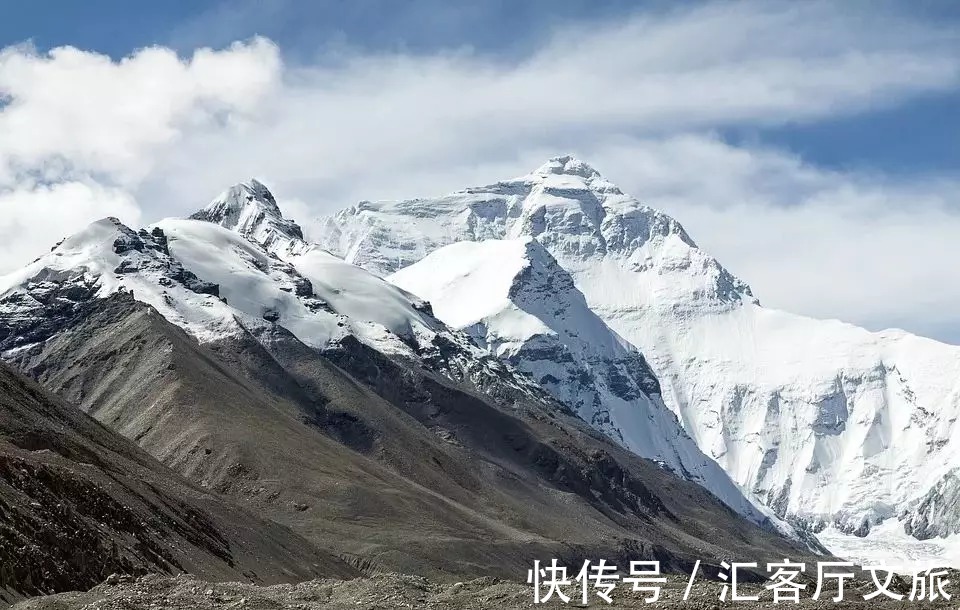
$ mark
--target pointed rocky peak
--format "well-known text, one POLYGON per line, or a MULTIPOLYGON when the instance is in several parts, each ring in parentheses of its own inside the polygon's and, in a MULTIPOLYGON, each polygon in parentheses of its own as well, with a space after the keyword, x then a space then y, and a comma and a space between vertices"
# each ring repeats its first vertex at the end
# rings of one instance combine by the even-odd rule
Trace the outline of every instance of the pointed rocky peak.
POLYGON ((236 228, 242 218, 251 216, 250 212, 260 213, 264 216, 271 216, 282 219, 282 214, 273 195, 265 185, 255 179, 246 182, 242 182, 230 187, 213 200, 203 209, 192 215, 191 218, 213 222, 232 229, 236 228))
POLYGON ((241 234, 269 249, 279 245, 300 244, 303 240, 302 230, 294 221, 284 218, 274 196, 267 187, 255 178, 228 188, 203 209, 190 216, 191 219, 215 223, 241 234))

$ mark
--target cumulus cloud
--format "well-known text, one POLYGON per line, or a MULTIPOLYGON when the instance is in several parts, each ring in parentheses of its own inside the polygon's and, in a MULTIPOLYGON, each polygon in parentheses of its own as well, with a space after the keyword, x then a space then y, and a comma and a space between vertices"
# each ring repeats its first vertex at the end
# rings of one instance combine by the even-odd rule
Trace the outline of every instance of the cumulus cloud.
POLYGON ((0 191, 0 270, 0 274, 7 272, 35 258, 54 245, 54 241, 73 232, 94 220, 108 216, 114 216, 134 226, 141 222, 141 211, 130 194, 120 189, 106 187, 91 182, 66 181, 53 184, 40 185, 0 191))
POLYGON ((0 52, 0 89, 8 101, 0 113, 0 174, 9 182, 37 172, 46 180, 55 180, 66 174, 99 174, 121 184, 133 184, 151 170, 151 157, 159 147, 172 145, 184 129, 213 124, 227 127, 234 118, 252 110, 279 73, 279 56, 275 45, 259 39, 246 44, 236 44, 223 51, 198 50, 188 59, 182 59, 169 49, 148 48, 116 63, 106 56, 69 47, 56 48, 42 56, 29 47, 8 48, 0 52))
POLYGON ((229 184, 251 176, 261 177, 302 221, 363 199, 428 195, 524 173, 556 154, 574 151, 636 195, 677 215, 703 245, 751 283, 762 299, 788 309, 882 326, 904 312, 907 327, 955 295, 930 273, 921 297, 895 300, 921 277, 910 268, 927 261, 937 237, 957 221, 940 203, 957 192, 954 183, 907 184, 814 168, 784 151, 729 146, 713 135, 713 130, 734 125, 771 126, 815 121, 896 104, 915 96, 956 89, 960 80, 960 34, 927 22, 911 23, 873 7, 868 11, 826 3, 720 3, 557 31, 531 54, 511 60, 459 51, 415 55, 337 52, 306 65, 285 63, 276 44, 258 38, 219 50, 201 49, 184 58, 165 48, 145 48, 118 62, 90 51, 62 48, 43 54, 24 46, 0 51, 0 227, 0 273, 41 252, 62 235, 99 216, 115 213, 133 221, 189 213, 229 184), (842 255, 856 271, 821 281, 825 259, 842 255), (924 246, 890 260, 895 237, 924 246), (880 279, 892 288, 881 295, 864 293, 880 279))

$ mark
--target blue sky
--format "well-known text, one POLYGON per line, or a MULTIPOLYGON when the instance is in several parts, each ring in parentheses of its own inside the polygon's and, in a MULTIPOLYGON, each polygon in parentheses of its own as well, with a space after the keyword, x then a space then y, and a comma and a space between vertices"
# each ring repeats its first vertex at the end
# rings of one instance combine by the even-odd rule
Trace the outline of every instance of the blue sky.
MULTIPOLYGON (((39 0, 20 2, 10 0, 0 24, 0 47, 30 41, 42 50, 65 44, 98 51, 119 59, 144 46, 165 45, 186 53, 199 46, 219 47, 260 34, 279 44, 288 60, 306 62, 340 46, 374 52, 434 53, 440 50, 463 49, 509 61, 530 54, 550 33, 569 24, 604 23, 643 13, 665 13, 677 7, 668 2, 639 2, 635 0, 490 0, 480 1, 420 0, 255 0, 224 2, 205 0, 172 0, 134 3, 123 0, 39 0)), ((838 168, 876 169, 886 172, 960 172, 960 92, 951 91, 922 96, 891 108, 883 106, 817 123, 787 124, 765 129, 746 127, 721 130, 725 138, 735 142, 746 139, 788 147, 815 163, 838 168)), ((886 8, 960 28, 960 3, 949 0, 886 2, 886 8)))
POLYGON ((213 1, 169 0, 164 2, 132 3, 121 0, 93 0, 81 3, 65 0, 39 0, 31 3, 9 2, 0 29, 0 43, 9 44, 31 38, 41 49, 64 44, 96 49, 120 58, 138 47, 157 44, 189 49, 198 45, 222 46, 235 40, 261 34, 278 42, 287 52, 308 56, 325 45, 345 43, 368 50, 402 50, 430 52, 439 48, 470 47, 480 52, 497 54, 525 52, 552 29, 567 22, 604 21, 642 10, 663 10, 670 4, 661 2, 567 0, 558 2, 549 0, 464 2, 446 2, 439 0, 329 0, 213 1))
POLYGON ((960 4, 951 1, 883 2, 651 2, 583 0, 471 1, 417 0, 166 2, 35 0, 3 3, 0 38, 0 207, 0 273, 40 253, 63 234, 109 212, 134 224, 190 212, 232 182, 255 176, 269 183, 284 206, 311 231, 318 217, 361 199, 424 196, 524 173, 554 154, 576 153, 637 197, 676 216, 699 243, 750 284, 767 305, 821 317, 836 317, 875 328, 898 326, 960 344, 960 286, 954 264, 960 248, 960 4))

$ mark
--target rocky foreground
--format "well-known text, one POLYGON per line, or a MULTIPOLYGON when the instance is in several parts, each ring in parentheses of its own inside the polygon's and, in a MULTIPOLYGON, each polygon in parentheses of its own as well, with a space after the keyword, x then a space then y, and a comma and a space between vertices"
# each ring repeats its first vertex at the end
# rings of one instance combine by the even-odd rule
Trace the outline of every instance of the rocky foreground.
POLYGON ((298 584, 263 587, 240 583, 207 583, 185 575, 172 577, 149 575, 137 579, 112 577, 106 582, 88 592, 67 593, 31 599, 14 606, 15 610, 128 610, 139 609, 204 610, 239 608, 252 610, 309 609, 385 609, 408 608, 447 609, 577 608, 688 608, 694 610, 729 608, 780 607, 825 608, 946 608, 955 606, 949 600, 925 601, 895 601, 890 599, 863 601, 862 595, 869 590, 849 590, 843 603, 831 602, 832 592, 818 601, 811 600, 812 589, 805 592, 799 605, 782 601, 778 607, 772 603, 772 594, 756 585, 741 585, 740 594, 760 595, 761 602, 718 602, 722 583, 714 582, 695 583, 688 600, 683 600, 686 583, 679 580, 666 584, 659 600, 651 605, 644 602, 645 593, 633 593, 628 586, 620 586, 612 593, 613 603, 609 604, 590 591, 589 604, 583 605, 573 588, 564 589, 572 598, 569 603, 558 603, 555 599, 545 604, 534 605, 532 588, 528 585, 488 577, 464 582, 441 584, 419 577, 387 573, 349 580, 316 580, 298 584))

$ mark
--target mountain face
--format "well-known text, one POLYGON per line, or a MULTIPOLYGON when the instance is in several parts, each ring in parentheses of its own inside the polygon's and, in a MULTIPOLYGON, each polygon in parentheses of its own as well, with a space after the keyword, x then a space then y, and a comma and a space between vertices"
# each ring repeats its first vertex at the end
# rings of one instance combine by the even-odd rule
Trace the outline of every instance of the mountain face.
POLYGON ((239 233, 250 238, 268 250, 286 247, 304 242, 301 228, 294 222, 284 218, 272 193, 261 183, 255 179, 248 182, 234 185, 215 199, 203 209, 192 215, 190 218, 214 223, 239 233))
POLYGON ((275 523, 267 522, 184 480, 130 442, 0 363, 0 591, 0 603, 25 596, 93 587, 114 573, 134 575, 150 572, 205 574, 213 580, 241 580, 269 584, 322 576, 350 577, 358 572, 333 556, 322 553, 305 540, 275 523))
MULTIPOLYGON (((64 241, 31 265, 0 279, 0 352, 3 358, 202 487, 220 493, 293 530, 360 569, 411 572, 442 577, 489 574, 516 578, 537 558, 659 558, 666 569, 683 570, 700 558, 715 566, 723 559, 744 554, 761 559, 808 554, 769 525, 745 519, 702 488, 620 447, 582 421, 534 381, 433 316, 428 303, 302 239, 296 224, 282 217, 272 195, 256 181, 234 186, 191 219, 170 219, 136 231, 113 219, 102 220, 64 241)), ((652 383, 643 374, 635 383, 652 383)))
POLYGON ((640 352, 610 329, 590 309, 572 279, 537 240, 529 238, 458 243, 445 246, 388 278, 391 282, 428 300, 438 317, 455 328, 465 329, 481 346, 533 377, 537 382, 586 421, 638 455, 652 459, 688 479, 698 482, 740 513, 761 521, 763 515, 749 502, 716 462, 705 456, 662 402, 659 384, 640 352))
MULTIPOLYGON (((346 260, 384 276, 417 261, 440 246, 459 241, 535 237, 573 277, 595 311, 601 304, 592 297, 619 279, 632 279, 609 297, 608 309, 617 306, 624 311, 659 303, 676 309, 725 310, 745 301, 755 302, 749 287, 697 247, 676 220, 633 199, 580 160, 569 157, 557 157, 526 176, 488 186, 471 188, 436 199, 393 202, 362 202, 323 220, 318 243, 346 260)), ((611 317, 613 311, 604 311, 601 318, 611 317)))
POLYGON ((878 521, 904 514, 959 464, 960 349, 898 331, 874 333, 835 321, 816 320, 761 307, 748 286, 700 249, 675 220, 630 198, 581 161, 561 156, 526 176, 433 199, 358 204, 324 220, 321 243, 345 259, 384 276, 405 268, 445 245, 461 241, 531 237, 544 246, 569 275, 591 309, 609 327, 640 350, 659 379, 663 399, 705 453, 718 461, 733 479, 782 516, 800 519, 817 528, 829 525, 863 535, 878 521))
POLYGON ((26 267, 0 279, 0 351, 7 359, 20 350, 36 346, 65 326, 83 303, 119 292, 129 292, 198 339, 208 341, 243 336, 248 330, 259 332, 280 324, 314 349, 327 349, 350 337, 377 350, 410 360, 439 359, 442 350, 451 375, 457 378, 494 379, 519 393, 539 397, 547 396, 538 386, 513 372, 458 333, 453 333, 431 315, 425 303, 367 272, 297 238, 297 225, 278 216, 273 197, 258 182, 234 187, 196 215, 212 221, 169 219, 135 232, 112 217, 98 221, 58 244, 50 253, 26 267), (239 192, 247 193, 246 208, 239 211, 224 202, 236 204, 239 192), (266 193, 268 199, 258 200, 248 193, 266 193), (267 247, 282 251, 282 258, 267 247))

